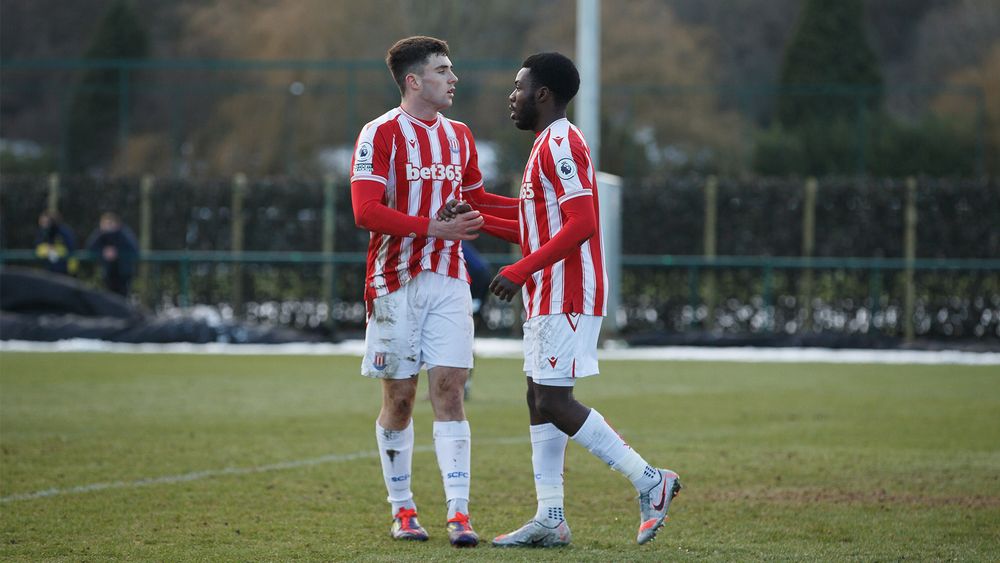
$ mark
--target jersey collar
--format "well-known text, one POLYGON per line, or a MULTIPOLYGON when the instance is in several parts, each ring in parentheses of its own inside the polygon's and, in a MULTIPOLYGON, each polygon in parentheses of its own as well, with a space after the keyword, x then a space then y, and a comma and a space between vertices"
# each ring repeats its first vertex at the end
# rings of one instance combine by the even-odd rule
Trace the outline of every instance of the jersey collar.
POLYGON ((424 121, 408 113, 402 107, 398 107, 401 114, 414 124, 430 131, 435 129, 439 125, 442 115, 438 112, 433 123, 429 125, 424 121))

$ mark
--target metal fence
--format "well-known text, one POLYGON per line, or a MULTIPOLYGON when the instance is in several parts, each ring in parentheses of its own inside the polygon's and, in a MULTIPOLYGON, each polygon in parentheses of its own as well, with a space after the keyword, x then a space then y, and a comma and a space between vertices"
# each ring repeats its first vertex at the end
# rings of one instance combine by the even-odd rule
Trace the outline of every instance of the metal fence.
MULTIPOLYGON (((1000 259, 920 259, 627 255, 622 258, 624 273, 622 306, 616 314, 625 334, 707 332, 717 336, 834 334, 865 336, 1000 341, 1000 259), (720 292, 723 277, 737 278, 739 291, 720 292), (965 285, 959 296, 942 289, 955 286, 957 282, 965 285)), ((359 292, 364 283, 364 253, 285 252, 152 251, 142 253, 141 262, 148 267, 134 288, 135 297, 160 310, 205 305, 224 311, 223 315, 308 329, 363 330, 365 315, 359 292), (246 285, 233 283, 241 277, 246 285)), ((482 333, 504 334, 519 330, 520 306, 489 299, 482 307, 482 333)), ((30 250, 0 250, 0 268, 5 264, 30 264, 38 260, 30 250)), ((488 253, 483 256, 497 268, 513 261, 512 254, 488 253)), ((76 254, 85 264, 92 259, 87 252, 76 254)), ((82 275, 97 284, 96 270, 82 275)))

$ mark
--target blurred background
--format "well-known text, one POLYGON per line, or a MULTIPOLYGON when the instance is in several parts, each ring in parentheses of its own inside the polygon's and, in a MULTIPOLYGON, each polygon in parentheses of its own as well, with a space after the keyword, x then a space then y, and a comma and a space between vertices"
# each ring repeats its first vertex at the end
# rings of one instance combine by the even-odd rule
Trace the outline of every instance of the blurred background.
MULTIPOLYGON (((1000 347, 1000 4, 994 0, 636 0, 601 3, 600 166, 621 179, 621 296, 609 332, 633 344, 1000 347)), ((571 0, 464 2, 460 1, 182 0, 6 0, 0 7, 0 250, 5 276, 19 265, 58 272, 81 287, 110 288, 116 275, 125 278, 124 298, 145 320, 187 316, 250 327, 281 327, 307 339, 330 340, 361 334, 365 322, 361 292, 368 233, 353 226, 347 175, 355 137, 363 124, 399 103, 399 94, 383 63, 385 51, 398 38, 421 33, 447 39, 460 83, 450 117, 467 122, 475 133, 488 189, 513 194, 532 138, 510 125, 506 100, 521 60, 533 51, 556 50, 575 56, 577 4, 571 0), (102 214, 114 211, 123 229, 99 229, 102 214), (109 272, 106 249, 116 244, 121 273, 109 272)), ((39 306, 35 290, 16 291, 9 275, 0 289, 6 299, 2 338, 30 338, 41 316, 77 326, 96 312, 39 306)), ((485 299, 478 318, 480 335, 517 335, 521 308, 485 299)), ((491 272, 512 260, 511 246, 484 236, 475 242, 491 272)), ((243 341, 231 331, 200 338, 243 341)), ((38 289, 30 275, 15 283, 38 289)))

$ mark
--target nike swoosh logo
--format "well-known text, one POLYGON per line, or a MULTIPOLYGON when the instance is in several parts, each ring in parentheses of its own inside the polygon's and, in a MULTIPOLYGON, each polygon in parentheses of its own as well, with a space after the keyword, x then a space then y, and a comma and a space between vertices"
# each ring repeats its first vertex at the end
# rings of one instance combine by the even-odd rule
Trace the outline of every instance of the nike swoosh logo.
POLYGON ((661 492, 661 498, 658 504, 653 505, 654 510, 658 511, 662 510, 665 503, 665 497, 667 482, 667 480, 664 476, 663 481, 663 488, 661 492))

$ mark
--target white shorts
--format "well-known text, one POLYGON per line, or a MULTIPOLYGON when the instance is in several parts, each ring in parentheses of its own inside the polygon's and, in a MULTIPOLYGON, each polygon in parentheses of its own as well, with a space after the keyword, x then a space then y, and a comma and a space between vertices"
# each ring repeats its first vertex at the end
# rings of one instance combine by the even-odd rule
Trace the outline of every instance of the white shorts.
POLYGON ((441 366, 463 368, 473 368, 473 341, 474 335, 470 286, 464 281, 425 270, 399 289, 387 295, 375 298, 366 329, 366 349, 361 368, 362 375, 375 378, 404 379, 416 376, 422 367, 441 366))
POLYGON ((524 372, 537 384, 555 386, 573 386, 575 379, 598 374, 597 346, 603 317, 573 313, 535 316, 523 324, 524 340, 524 372))

